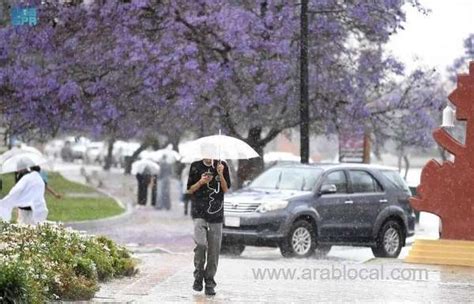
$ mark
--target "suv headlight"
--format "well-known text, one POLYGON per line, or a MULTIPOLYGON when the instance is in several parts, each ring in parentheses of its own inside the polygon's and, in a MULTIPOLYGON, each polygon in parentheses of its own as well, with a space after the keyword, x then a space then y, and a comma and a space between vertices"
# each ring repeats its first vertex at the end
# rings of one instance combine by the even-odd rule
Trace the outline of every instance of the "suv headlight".
POLYGON ((288 201, 271 201, 269 202, 265 202, 260 205, 256 210, 257 212, 264 213, 270 211, 272 211, 286 208, 288 204, 288 201))

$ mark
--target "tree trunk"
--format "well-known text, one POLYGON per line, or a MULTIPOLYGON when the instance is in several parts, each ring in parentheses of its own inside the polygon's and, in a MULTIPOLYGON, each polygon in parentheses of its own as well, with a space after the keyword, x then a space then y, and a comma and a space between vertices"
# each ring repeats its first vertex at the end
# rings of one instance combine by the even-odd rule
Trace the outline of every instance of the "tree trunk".
MULTIPOLYGON (((126 174, 130 174, 131 172, 131 166, 134 161, 138 158, 139 154, 145 150, 149 147, 152 147, 153 150, 158 150, 162 148, 165 148, 160 146, 160 140, 155 137, 151 135, 148 135, 138 149, 130 156, 125 158, 125 168, 124 173, 126 174)), ((165 146, 168 144, 167 142, 165 146)))
POLYGON ((138 149, 134 151, 134 152, 130 157, 126 157, 125 160, 125 169, 124 174, 129 175, 131 172, 132 163, 136 160, 141 152, 145 150, 150 146, 150 142, 145 141, 138 149))
POLYGON ((408 173, 408 172, 410 168, 410 166, 409 159, 407 155, 404 155, 403 158, 405 162, 405 171, 404 178, 406 181, 408 173))
POLYGON ((4 136, 4 140, 6 147, 7 145, 8 150, 12 149, 12 143, 10 139, 10 136, 8 131, 6 131, 4 136))
POLYGON ((112 138, 110 140, 109 138, 108 144, 107 155, 105 160, 104 169, 105 171, 109 171, 112 166, 113 156, 113 147, 116 139, 112 138))
POLYGON ((363 163, 370 164, 371 160, 371 143, 370 136, 368 132, 365 132, 364 135, 364 141, 363 146, 364 144, 363 151, 363 163))
MULTIPOLYGON (((231 189, 237 189, 239 188, 238 181, 237 171, 236 169, 235 162, 233 161, 229 161, 227 162, 229 169, 229 174, 231 179, 232 185, 231 189)), ((237 161, 237 165, 238 167, 238 163, 237 161)))
POLYGON ((401 173, 402 159, 402 157, 399 153, 398 158, 398 169, 399 173, 401 173))
POLYGON ((399 143, 396 152, 397 150, 398 164, 398 170, 401 175, 402 169, 402 163, 403 157, 405 153, 404 152, 404 148, 402 143, 399 143))
MULTIPOLYGON (((244 182, 248 180, 252 180, 262 172, 264 168, 264 162, 262 156, 257 158, 253 158, 248 160, 239 160, 238 164, 237 179, 237 188, 241 188, 244 182)), ((261 156, 263 152, 263 147, 256 148, 258 147, 252 146, 261 156)))
POLYGON ((254 127, 249 130, 249 134, 247 142, 261 157, 249 159, 250 160, 239 160, 238 164, 237 179, 237 188, 241 188, 244 182, 245 181, 254 179, 258 175, 262 172, 264 168, 263 155, 263 150, 264 146, 260 142, 262 129, 259 127, 254 127))
POLYGON ((10 19, 10 17, 8 13, 9 11, 9 1, 1 1, 0 4, 0 26, 5 26, 11 22, 10 19))

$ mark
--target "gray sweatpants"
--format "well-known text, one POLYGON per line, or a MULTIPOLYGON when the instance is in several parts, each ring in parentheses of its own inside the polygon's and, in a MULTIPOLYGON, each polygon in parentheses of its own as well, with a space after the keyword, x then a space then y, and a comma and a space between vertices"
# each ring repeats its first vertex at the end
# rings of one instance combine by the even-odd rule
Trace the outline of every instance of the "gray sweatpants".
POLYGON ((195 264, 194 276, 195 280, 204 280, 207 287, 215 287, 216 283, 214 279, 217 269, 221 245, 222 235, 222 223, 209 223, 203 219, 199 218, 193 219, 194 225, 194 240, 196 244, 194 251, 194 266, 195 264))

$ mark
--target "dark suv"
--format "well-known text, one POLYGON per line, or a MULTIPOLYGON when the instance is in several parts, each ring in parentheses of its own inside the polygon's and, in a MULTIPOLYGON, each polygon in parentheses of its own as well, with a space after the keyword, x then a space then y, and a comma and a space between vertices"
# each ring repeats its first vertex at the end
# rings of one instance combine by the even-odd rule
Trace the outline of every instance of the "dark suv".
POLYGON ((405 243, 406 238, 414 234, 415 216, 409 204, 410 190, 396 170, 382 166, 347 164, 320 164, 316 165, 293 165, 272 167, 261 174, 248 186, 225 197, 224 207, 225 214, 222 249, 222 253, 240 254, 246 245, 279 247, 283 257, 306 257, 315 253, 326 254, 333 245, 370 246, 376 257, 397 257, 405 243))

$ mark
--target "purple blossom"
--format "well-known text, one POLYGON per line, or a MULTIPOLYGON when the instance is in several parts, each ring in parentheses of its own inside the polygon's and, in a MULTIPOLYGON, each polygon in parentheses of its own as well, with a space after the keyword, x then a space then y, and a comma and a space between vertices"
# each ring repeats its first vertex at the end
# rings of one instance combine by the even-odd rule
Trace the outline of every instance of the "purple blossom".
MULTIPOLYGON (((128 136, 168 131, 170 124, 199 132, 200 120, 211 121, 215 129, 223 126, 245 138, 251 128, 266 130, 280 130, 298 125, 299 71, 298 54, 299 14, 292 1, 268 0, 265 8, 257 1, 176 0, 166 4, 156 0, 134 0, 129 3, 125 1, 95 1, 88 5, 65 5, 53 2, 40 8, 41 24, 34 28, 0 28, 0 99, 17 102, 19 107, 11 107, 5 114, 8 122, 19 126, 27 120, 34 127, 48 132, 58 127, 93 132, 95 136, 128 136)), ((309 46, 311 118, 316 124, 324 124, 325 129, 332 132, 344 121, 359 122, 372 117, 373 109, 400 105, 399 94, 388 94, 376 101, 373 96, 378 89, 389 87, 388 75, 403 74, 403 66, 392 58, 388 58, 378 49, 399 26, 405 17, 402 7, 407 1, 397 0, 371 1, 362 3, 358 1, 313 0, 309 2, 312 11, 337 9, 338 13, 318 13, 315 18, 311 17, 309 46), (351 43, 358 36, 364 44, 351 43)), ((413 98, 413 109, 420 105, 413 98)))

